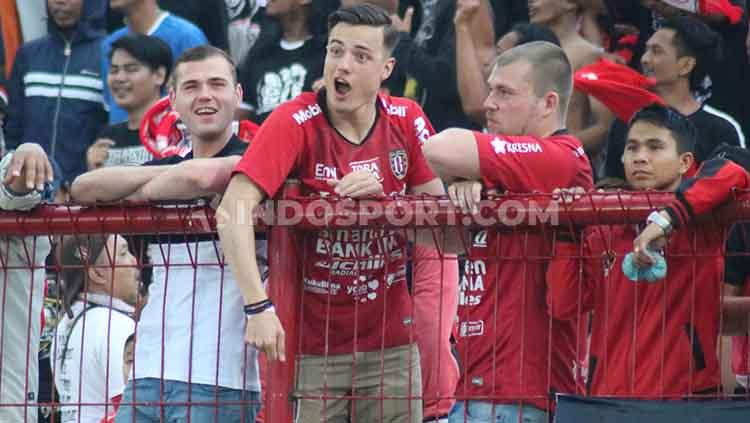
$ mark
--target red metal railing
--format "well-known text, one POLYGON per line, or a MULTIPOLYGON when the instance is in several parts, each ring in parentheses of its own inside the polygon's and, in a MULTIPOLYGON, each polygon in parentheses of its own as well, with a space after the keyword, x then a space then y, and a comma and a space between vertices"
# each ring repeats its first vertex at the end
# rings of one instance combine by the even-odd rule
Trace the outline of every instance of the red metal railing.
MULTIPOLYGON (((359 203, 331 198, 298 198, 296 187, 288 187, 284 198, 298 205, 292 226, 283 224, 287 216, 274 215, 280 204, 267 204, 267 211, 258 211, 267 218, 255 227, 268 232, 270 240, 268 257, 271 270, 268 288, 286 332, 287 363, 269 363, 265 379, 265 422, 292 422, 293 410, 292 397, 300 338, 301 304, 304 296, 301 284, 302 274, 299 264, 304 259, 299 248, 306 231, 364 228, 392 229, 410 233, 419 228, 431 228, 436 241, 441 235, 438 229, 455 226, 478 227, 477 222, 502 215, 513 222, 513 227, 504 227, 502 218, 494 226, 497 230, 523 231, 554 226, 561 228, 580 228, 591 225, 635 224, 643 221, 650 212, 666 205, 673 198, 672 194, 619 192, 604 194, 588 194, 573 203, 558 203, 548 194, 507 195, 490 198, 482 204, 481 219, 457 212, 447 200, 424 197, 405 197, 359 203), (538 215, 538 220, 514 219, 518 216, 538 215)), ((212 232, 215 224, 214 211, 206 205, 181 204, 168 206, 116 205, 86 207, 77 205, 44 205, 28 213, 0 212, 0 233, 4 236, 48 236, 82 234, 199 234, 212 232)), ((750 192, 736 192, 732 201, 713 214, 712 219, 725 227, 736 222, 750 220, 750 192)), ((451 398, 454 393, 442 393, 451 398)), ((362 399, 353 394, 352 399, 362 399)))

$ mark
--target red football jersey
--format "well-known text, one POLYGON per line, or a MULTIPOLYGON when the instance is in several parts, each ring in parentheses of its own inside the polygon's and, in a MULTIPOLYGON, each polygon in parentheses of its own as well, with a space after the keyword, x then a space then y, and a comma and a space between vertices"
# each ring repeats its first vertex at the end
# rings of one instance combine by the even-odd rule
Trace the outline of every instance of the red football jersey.
POLYGON ((722 229, 707 222, 694 229, 675 232, 670 238, 667 254, 667 278, 653 283, 634 283, 622 273, 622 260, 633 248, 633 241, 638 235, 636 225, 619 225, 588 228, 585 232, 583 248, 575 244, 557 243, 556 257, 549 269, 551 306, 572 312, 593 310, 588 385, 591 395, 610 396, 620 395, 652 398, 661 396, 678 397, 717 388, 720 382, 719 365, 716 354, 716 341, 719 329, 722 260, 721 255, 722 229), (580 256, 587 258, 581 275, 580 256), (584 287, 579 290, 577 281, 582 281, 584 287))
MULTIPOLYGON (((574 375, 576 364, 576 322, 551 320, 545 305, 546 286, 545 281, 546 262, 540 258, 551 256, 552 232, 499 232, 492 230, 482 230, 474 235, 470 251, 460 282, 458 346, 459 358, 463 366, 460 382, 456 391, 457 396, 489 396, 493 402, 515 402, 523 399, 540 408, 547 408, 551 392, 575 392, 574 375)), ((529 137, 514 137, 475 133, 484 188, 518 193, 551 192, 556 188, 579 186, 589 190, 593 185, 591 167, 580 142, 572 136, 562 133, 545 138, 529 137)))
MULTIPOLYGON (((355 170, 366 170, 377 176, 387 195, 405 194, 409 188, 429 182, 436 177, 422 155, 421 144, 435 132, 420 107, 411 100, 383 95, 378 96, 376 121, 366 139, 360 144, 354 144, 343 137, 329 122, 325 108, 325 93, 305 93, 277 108, 265 121, 235 170, 244 173, 270 197, 274 196, 285 180, 290 177, 301 180, 305 191, 310 194, 334 193, 325 180, 338 179, 355 170)), ((345 354, 403 345, 413 342, 410 332, 413 322, 411 301, 406 284, 405 240, 398 231, 368 229, 364 230, 323 230, 305 237, 304 244, 303 283, 304 287, 301 352, 307 354, 345 354)))

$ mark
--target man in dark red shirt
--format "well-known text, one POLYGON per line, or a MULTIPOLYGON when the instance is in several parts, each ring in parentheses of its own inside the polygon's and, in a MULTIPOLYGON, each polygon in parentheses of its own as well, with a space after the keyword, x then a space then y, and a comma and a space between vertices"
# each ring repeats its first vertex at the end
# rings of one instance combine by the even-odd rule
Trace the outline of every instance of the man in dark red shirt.
MULTIPOLYGON (((474 234, 460 285, 458 351, 463 370, 456 393, 459 400, 451 413, 450 422, 482 422, 515 421, 521 418, 525 422, 547 422, 545 410, 550 408, 550 392, 574 392, 573 366, 576 361, 575 322, 552 319, 545 308, 545 264, 528 257, 543 257, 551 252, 551 232, 501 232, 488 228, 474 234), (462 401, 462 397, 484 399, 462 401)), ((568 105, 572 90, 572 72, 570 63, 562 50, 549 42, 533 42, 508 50, 498 58, 489 80, 490 93, 485 103, 489 134, 457 129, 444 131, 427 142, 424 148, 425 156, 445 182, 460 180, 449 187, 449 194, 457 206, 474 209, 483 189, 520 193, 550 192, 559 187, 592 186, 591 167, 580 142, 564 130, 568 105)))
POLYGON ((691 122, 674 109, 661 106, 649 106, 636 114, 630 124, 623 160, 627 182, 633 190, 652 190, 677 193, 667 209, 653 212, 643 225, 619 225, 590 227, 584 230, 580 243, 557 241, 554 258, 548 269, 548 305, 553 316, 562 319, 571 318, 583 312, 593 311, 587 384, 591 395, 661 398, 680 398, 693 395, 718 393, 721 381, 717 353, 722 295, 733 291, 732 286, 722 287, 723 256, 722 249, 724 230, 709 218, 701 219, 716 207, 731 198, 732 188, 750 187, 750 179, 744 169, 729 161, 716 159, 706 160, 695 174, 693 152, 697 138, 697 130, 691 122), (643 269, 652 266, 657 260, 656 251, 665 256, 666 276, 653 282, 634 281, 623 272, 623 260, 631 251, 635 267, 643 269))
MULTIPOLYGON (((262 286, 254 258, 252 237, 247 236, 248 227, 237 219, 237 203, 252 210, 266 197, 273 198, 288 176, 300 179, 305 193, 357 198, 410 193, 444 194, 443 186, 425 161, 420 145, 434 132, 422 110, 414 101, 378 94, 381 82, 390 75, 395 61, 389 56, 397 39, 386 12, 369 4, 338 10, 329 17, 329 35, 324 72, 324 88, 317 93, 306 93, 278 107, 265 121, 237 168, 222 202, 220 238, 245 300, 248 317, 246 341, 264 351, 269 359, 285 359, 284 333, 276 314, 265 309, 271 305, 262 286)), ((302 334, 300 366, 297 374, 298 422, 318 422, 323 417, 329 420, 422 422, 419 356, 414 340, 412 302, 406 284, 406 239, 394 230, 369 229, 365 230, 322 230, 304 237, 302 334), (345 397, 350 396, 387 397, 378 401, 363 399, 351 401, 345 397)))

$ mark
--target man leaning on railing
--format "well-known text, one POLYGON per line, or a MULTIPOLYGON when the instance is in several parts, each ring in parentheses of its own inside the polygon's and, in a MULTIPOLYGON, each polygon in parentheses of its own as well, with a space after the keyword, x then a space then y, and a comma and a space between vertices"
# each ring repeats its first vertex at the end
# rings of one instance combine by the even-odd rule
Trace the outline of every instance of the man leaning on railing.
POLYGON ((587 393, 594 396, 607 396, 672 399, 694 396, 715 396, 720 393, 721 364, 717 355, 719 334, 736 323, 721 319, 722 299, 741 294, 737 286, 722 283, 724 231, 715 221, 707 218, 716 208, 730 200, 734 188, 747 189, 750 185, 750 176, 737 164, 725 159, 706 160, 696 171, 694 153, 699 131, 690 121, 673 108, 655 105, 640 110, 630 121, 623 159, 628 188, 639 191, 675 192, 675 197, 666 208, 654 212, 640 225, 603 225, 591 226, 567 240, 558 240, 553 258, 547 270, 548 295, 547 300, 551 316, 566 320, 593 310, 590 335, 587 393))
MULTIPOLYGON (((149 288, 149 299, 137 324, 133 369, 115 419, 119 423, 172 421, 252 423, 259 408, 260 387, 255 349, 245 347, 242 337, 246 324, 241 295, 224 261, 217 238, 211 235, 149 236, 148 250, 153 262, 153 281, 149 288)), ((74 199, 85 202, 129 200, 139 202, 167 200, 185 200, 211 197, 224 191, 232 170, 248 145, 233 134, 232 119, 242 97, 233 63, 227 54, 213 47, 199 46, 185 51, 175 63, 171 83, 170 102, 190 134, 191 150, 183 156, 175 155, 145 163, 139 167, 105 167, 79 176, 70 190, 74 199)))
MULTIPOLYGON (((36 406, 38 385, 38 354, 42 305, 45 278, 44 261, 50 250, 48 237, 38 237, 8 236, 0 241, 0 323, 0 422, 37 422, 36 406)), ((0 209, 10 211, 24 211, 32 209, 43 200, 51 198, 53 190, 52 180, 57 175, 44 150, 37 144, 23 143, 16 150, 5 155, 0 162, 0 174, 3 178, 0 190, 0 209)))

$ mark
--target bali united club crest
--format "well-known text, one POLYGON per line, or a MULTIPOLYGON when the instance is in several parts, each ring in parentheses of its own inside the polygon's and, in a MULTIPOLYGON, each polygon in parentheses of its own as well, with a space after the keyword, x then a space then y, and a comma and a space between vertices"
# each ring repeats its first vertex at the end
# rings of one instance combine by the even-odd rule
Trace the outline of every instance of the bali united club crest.
POLYGON ((394 175, 400 180, 405 178, 408 168, 408 160, 406 151, 403 149, 397 149, 389 152, 389 160, 391 169, 394 175))

